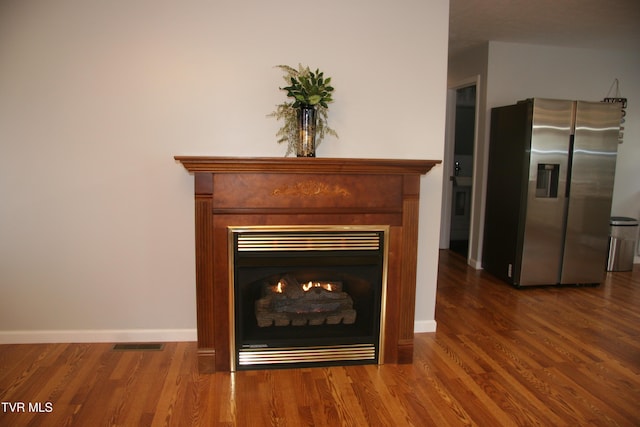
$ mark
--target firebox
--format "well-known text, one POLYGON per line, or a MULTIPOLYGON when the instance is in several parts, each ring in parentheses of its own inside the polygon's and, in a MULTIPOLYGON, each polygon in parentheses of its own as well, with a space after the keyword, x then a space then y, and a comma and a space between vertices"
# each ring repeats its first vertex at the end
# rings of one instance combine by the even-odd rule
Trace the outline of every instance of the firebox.
POLYGON ((229 227, 230 307, 232 370, 379 363, 383 348, 384 312, 386 290, 388 226, 266 226, 234 227, 229 227))

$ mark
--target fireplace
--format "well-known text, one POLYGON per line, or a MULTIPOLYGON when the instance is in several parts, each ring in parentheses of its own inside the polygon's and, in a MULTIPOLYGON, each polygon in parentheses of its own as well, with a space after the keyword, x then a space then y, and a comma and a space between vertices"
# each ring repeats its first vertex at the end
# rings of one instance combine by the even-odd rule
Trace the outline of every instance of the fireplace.
POLYGON ((384 318, 382 309, 386 292, 387 226, 293 226, 265 227, 229 227, 231 279, 230 290, 233 325, 231 335, 234 351, 232 369, 249 369, 257 367, 286 367, 307 365, 354 364, 377 363, 382 345, 380 332, 384 318))
POLYGON ((208 372, 324 364, 377 363, 410 363, 413 358, 413 326, 414 322, 420 177, 441 161, 431 160, 197 157, 176 156, 177 160, 194 176, 195 210, 196 293, 199 372, 208 372))

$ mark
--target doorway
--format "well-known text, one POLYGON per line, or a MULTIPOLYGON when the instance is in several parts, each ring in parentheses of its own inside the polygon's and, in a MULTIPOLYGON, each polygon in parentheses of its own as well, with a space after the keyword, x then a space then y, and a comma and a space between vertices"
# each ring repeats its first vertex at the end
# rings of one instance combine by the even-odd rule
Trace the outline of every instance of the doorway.
POLYGON ((477 81, 474 79, 449 90, 447 113, 447 131, 445 155, 445 176, 443 194, 443 216, 440 248, 447 248, 467 259, 469 255, 469 243, 471 231, 472 203, 474 168, 474 153, 476 134, 477 96, 477 81))

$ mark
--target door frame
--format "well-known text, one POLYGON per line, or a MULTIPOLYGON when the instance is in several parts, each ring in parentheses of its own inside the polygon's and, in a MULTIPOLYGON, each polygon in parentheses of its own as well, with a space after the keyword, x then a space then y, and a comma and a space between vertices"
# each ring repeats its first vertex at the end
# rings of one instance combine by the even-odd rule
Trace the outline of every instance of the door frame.
MULTIPOLYGON (((472 219, 469 232, 469 248, 475 240, 476 231, 473 222, 475 207, 476 179, 477 174, 478 130, 478 115, 480 106, 479 102, 480 98, 480 74, 475 76, 465 79, 456 82, 447 88, 446 107, 445 138, 445 146, 443 164, 443 184, 441 214, 440 239, 439 249, 448 249, 450 240, 451 212, 453 192, 453 185, 450 177, 454 175, 453 167, 455 140, 456 98, 456 90, 471 86, 476 86, 476 96, 475 105, 473 155, 474 157, 474 170, 472 176, 471 211, 470 215, 472 219)), ((469 262, 472 250, 469 250, 469 254, 466 261, 469 262)))

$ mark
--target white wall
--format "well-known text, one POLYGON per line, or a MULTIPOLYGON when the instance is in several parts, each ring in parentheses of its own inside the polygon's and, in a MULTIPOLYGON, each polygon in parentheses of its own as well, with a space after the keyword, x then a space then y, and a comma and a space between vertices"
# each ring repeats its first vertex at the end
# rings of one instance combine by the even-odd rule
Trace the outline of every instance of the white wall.
MULTIPOLYGON (((484 120, 484 131, 480 136, 478 156, 482 158, 486 168, 489 133, 490 109, 496 106, 512 104, 524 98, 539 97, 599 101, 606 97, 614 80, 618 77, 622 96, 628 98, 624 143, 619 146, 612 211, 613 215, 640 218, 640 180, 637 166, 640 162, 640 83, 637 78, 640 73, 640 56, 637 51, 617 51, 565 48, 496 42, 489 42, 488 47, 482 47, 461 57, 451 58, 449 68, 449 81, 462 78, 466 75, 473 75, 481 71, 486 60, 487 72, 482 77, 486 84, 486 104, 484 120), (486 51, 486 59, 482 58, 486 51)), ((481 226, 474 231, 480 235, 479 246, 472 249, 481 260, 481 226)), ((486 190, 484 186, 485 176, 476 177, 477 186, 482 185, 482 195, 486 190)), ((640 262, 640 258, 636 256, 636 262, 640 262)))
MULTIPOLYGON (((300 63, 322 68, 336 86, 335 102, 330 109, 330 124, 340 133, 340 140, 327 139, 317 152, 320 157, 442 158, 445 114, 448 1, 329 0, 319 4, 289 0, 259 1, 150 1, 113 2, 96 0, 18 1, 0 2, 0 283, 0 342, 196 339, 192 177, 173 159, 173 155, 283 156, 286 149, 274 142, 279 123, 265 116, 284 98, 281 75, 274 65, 300 63)), ((417 307, 416 321, 425 331, 435 327, 434 317, 440 205, 442 172, 438 166, 422 179, 417 307)))

